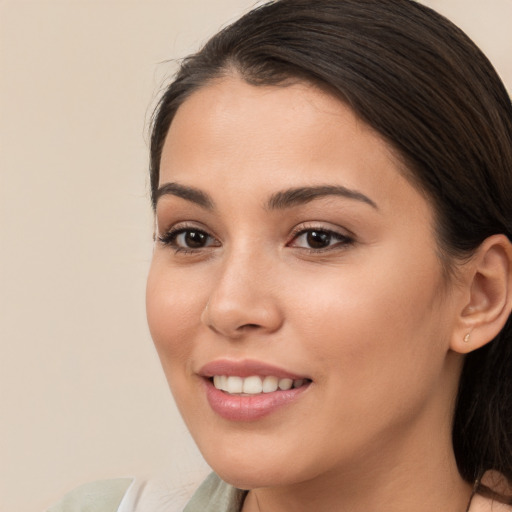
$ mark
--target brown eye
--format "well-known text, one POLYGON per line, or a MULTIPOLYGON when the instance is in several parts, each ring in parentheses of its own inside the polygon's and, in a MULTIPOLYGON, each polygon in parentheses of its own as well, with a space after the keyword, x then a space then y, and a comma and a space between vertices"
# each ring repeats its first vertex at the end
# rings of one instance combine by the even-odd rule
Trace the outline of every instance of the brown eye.
POLYGON ((165 245, 173 247, 176 251, 197 250, 214 246, 218 246, 219 242, 213 237, 206 232, 202 230, 190 228, 180 228, 173 230, 158 238, 165 245))
POLYGON ((339 247, 340 248, 347 246, 353 243, 353 239, 350 237, 334 231, 323 229, 316 229, 312 228, 303 230, 297 234, 289 245, 293 247, 315 251, 320 251, 339 247))
POLYGON ((184 247, 185 246, 188 248, 200 248, 205 247, 207 243, 209 238, 207 234, 201 231, 188 230, 183 233, 177 237, 177 240, 182 238, 184 247))
POLYGON ((329 246, 331 242, 331 238, 332 238, 331 234, 323 231, 312 230, 306 233, 306 241, 310 248, 317 249, 321 249, 329 246))

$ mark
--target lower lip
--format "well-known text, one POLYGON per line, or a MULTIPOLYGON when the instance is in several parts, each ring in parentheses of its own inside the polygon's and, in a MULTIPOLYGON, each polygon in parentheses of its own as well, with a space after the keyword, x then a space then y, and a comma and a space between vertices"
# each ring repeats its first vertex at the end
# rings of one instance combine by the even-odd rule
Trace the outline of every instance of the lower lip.
POLYGON ((223 418, 231 421, 244 422, 255 421, 273 413, 279 409, 288 405, 295 401, 310 385, 305 385, 298 388, 294 388, 284 391, 280 390, 275 392, 250 395, 232 395, 217 389, 209 379, 205 379, 207 399, 213 411, 223 418))

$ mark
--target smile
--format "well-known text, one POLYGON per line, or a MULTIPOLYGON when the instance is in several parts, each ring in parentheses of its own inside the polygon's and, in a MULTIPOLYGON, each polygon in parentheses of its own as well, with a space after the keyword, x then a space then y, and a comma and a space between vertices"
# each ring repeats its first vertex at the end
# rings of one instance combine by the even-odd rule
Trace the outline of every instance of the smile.
POLYGON ((308 391, 313 384, 313 380, 308 376, 257 360, 241 360, 219 359, 204 365, 197 373, 202 379, 207 402, 214 413, 224 419, 233 422, 249 422, 259 420, 297 402, 301 396, 309 395, 308 391))
POLYGON ((263 393, 272 393, 279 390, 286 391, 295 388, 299 388, 310 382, 309 379, 300 379, 280 378, 276 376, 270 376, 262 377, 254 375, 247 377, 219 375, 215 375, 212 379, 215 388, 232 395, 255 395, 263 393))

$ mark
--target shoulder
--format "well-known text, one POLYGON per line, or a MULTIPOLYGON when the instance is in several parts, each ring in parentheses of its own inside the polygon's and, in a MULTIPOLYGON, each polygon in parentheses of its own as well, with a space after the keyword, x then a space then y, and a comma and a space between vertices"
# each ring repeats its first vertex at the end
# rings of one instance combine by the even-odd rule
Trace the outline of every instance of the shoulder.
POLYGON ((470 512, 512 512, 512 506, 498 502, 498 501, 490 499, 480 495, 476 495, 473 499, 472 506, 471 504, 470 512))
POLYGON ((131 478, 118 478, 120 479, 103 480, 90 483, 78 487, 65 495, 62 500, 47 510, 47 512, 182 512, 197 488, 198 484, 197 480, 182 482, 177 486, 171 486, 167 480, 159 479, 146 480, 131 478))
MULTIPOLYGON (((485 488, 502 496, 512 496, 512 487, 506 478, 500 473, 493 470, 488 470, 483 476, 481 482, 485 488)), ((503 503, 497 500, 486 497, 486 493, 482 492, 481 494, 476 494, 474 497, 471 505, 470 512, 512 512, 512 505, 503 503)))
POLYGON ((197 490, 194 494, 184 510, 184 512, 239 512, 242 508, 243 502, 247 492, 234 487, 221 480, 215 473, 211 473, 197 490))
POLYGON ((94 482, 83 485, 66 494, 60 502, 48 509, 48 512, 118 512, 120 506, 126 494, 134 482, 134 478, 119 478, 94 482))

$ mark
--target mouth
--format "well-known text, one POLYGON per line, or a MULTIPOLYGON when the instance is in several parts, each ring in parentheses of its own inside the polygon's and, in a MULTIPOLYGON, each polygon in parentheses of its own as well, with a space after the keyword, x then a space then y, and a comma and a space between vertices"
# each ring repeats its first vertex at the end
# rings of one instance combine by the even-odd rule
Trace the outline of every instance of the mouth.
POLYGON ((239 361, 225 360, 218 360, 207 364, 198 373, 202 378, 205 385, 206 397, 212 411, 225 420, 236 422, 242 422, 255 421, 294 404, 309 389, 313 382, 309 377, 291 372, 266 363, 250 360, 239 361))
POLYGON ((270 375, 263 377, 255 375, 244 377, 233 375, 215 375, 208 379, 216 389, 231 395, 248 396, 271 393, 279 391, 286 391, 303 387, 310 384, 312 380, 305 378, 296 379, 286 378, 280 378, 276 376, 270 375))

